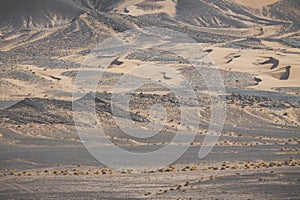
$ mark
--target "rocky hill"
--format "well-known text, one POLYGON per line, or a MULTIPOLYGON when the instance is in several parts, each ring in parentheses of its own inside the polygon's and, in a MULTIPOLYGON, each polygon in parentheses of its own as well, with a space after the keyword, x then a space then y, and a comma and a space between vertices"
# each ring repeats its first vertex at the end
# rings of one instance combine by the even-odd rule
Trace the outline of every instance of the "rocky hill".
POLYGON ((296 0, 282 0, 274 4, 267 6, 264 10, 264 14, 269 17, 279 19, 284 21, 288 21, 294 30, 299 30, 300 26, 300 20, 299 22, 300 15, 300 11, 299 13, 300 7, 300 1, 296 0))
POLYGON ((178 23, 184 23, 204 27, 210 27, 243 28, 253 26, 258 24, 265 25, 292 24, 291 23, 298 24, 299 12, 299 2, 295 0, 283 0, 274 4, 265 7, 263 13, 260 13, 254 9, 229 0, 214 1, 208 0, 181 0, 173 1, 173 5, 167 0, 156 1, 158 0, 147 0, 131 1, 117 0, 113 1, 107 0, 54 0, 50 1, 44 0, 3 0, 0 10, 0 27, 5 28, 18 29, 49 28, 60 26, 70 23, 77 20, 81 14, 85 13, 91 15, 97 20, 105 20, 104 13, 110 16, 119 15, 121 18, 125 16, 134 17, 144 15, 150 16, 155 15, 157 19, 161 20, 160 15, 164 14, 168 16, 165 20, 171 21, 175 18, 178 23), (170 16, 170 6, 174 6, 175 12, 174 16, 170 16), (135 11, 129 10, 129 6, 135 9, 135 11), (98 15, 94 13, 103 13, 98 15))
POLYGON ((0 10, 0 26, 4 28, 32 28, 49 28, 62 25, 68 23, 72 21, 82 13, 85 11, 73 2, 68 0, 50 0, 52 1, 44 0, 2 0, 0 10))

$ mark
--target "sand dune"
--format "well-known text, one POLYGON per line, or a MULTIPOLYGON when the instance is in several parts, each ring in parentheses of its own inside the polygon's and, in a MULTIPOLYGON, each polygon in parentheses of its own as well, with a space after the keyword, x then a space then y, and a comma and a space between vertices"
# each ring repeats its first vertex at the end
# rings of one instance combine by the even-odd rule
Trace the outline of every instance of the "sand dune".
POLYGON ((291 70, 291 66, 286 66, 288 67, 283 67, 275 71, 271 72, 271 76, 277 79, 282 80, 288 80, 290 76, 291 70))
POLYGON ((297 54, 291 54, 283 52, 279 54, 275 51, 271 50, 268 51, 232 49, 214 48, 212 53, 210 54, 213 60, 216 62, 220 69, 224 69, 229 71, 233 71, 249 73, 253 75, 253 79, 259 84, 255 86, 250 86, 250 88, 255 88, 259 90, 263 90, 276 91, 276 88, 289 87, 300 87, 300 81, 299 77, 300 71, 300 61, 297 54), (232 55, 240 55, 240 57, 234 59, 232 55))
POLYGON ((263 61, 265 62, 260 63, 261 65, 272 64, 271 69, 270 67, 271 70, 276 68, 276 66, 277 68, 279 64, 279 60, 272 57, 270 57, 269 60, 263 61))
POLYGON ((126 14, 134 16, 138 16, 148 14, 166 13, 170 16, 174 17, 176 13, 176 6, 175 2, 171 0, 159 1, 155 1, 135 0, 127 0, 129 1, 125 1, 121 4, 115 9, 113 9, 119 13, 126 14))
POLYGON ((261 9, 266 6, 272 4, 273 4, 279 1, 280 0, 233 0, 236 2, 243 5, 259 9, 261 9))

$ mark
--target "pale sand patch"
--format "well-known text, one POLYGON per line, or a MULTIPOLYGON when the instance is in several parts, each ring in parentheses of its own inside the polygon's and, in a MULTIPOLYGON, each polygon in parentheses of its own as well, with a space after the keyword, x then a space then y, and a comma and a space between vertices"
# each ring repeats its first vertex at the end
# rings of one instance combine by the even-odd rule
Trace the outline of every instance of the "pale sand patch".
POLYGON ((60 91, 72 93, 73 89, 73 81, 71 77, 62 76, 61 74, 64 72, 72 70, 73 69, 47 69, 41 68, 31 65, 20 65, 20 67, 24 67, 27 71, 34 72, 34 74, 49 81, 45 83, 33 83, 16 79, 3 78, 2 80, 6 81, 14 85, 14 88, 10 88, 10 90, 6 90, 5 95, 6 100, 19 98, 21 99, 25 97, 54 98, 64 100, 71 100, 72 97, 67 97, 62 95, 56 94, 56 91, 60 91), (50 77, 51 76, 62 79, 58 81, 50 77))
POLYGON ((300 87, 300 85, 299 81, 294 81, 286 80, 288 81, 283 80, 279 80, 275 78, 270 77, 270 76, 265 75, 263 76, 258 76, 258 78, 262 79, 262 81, 259 85, 250 87, 248 88, 253 88, 259 90, 269 91, 273 91, 274 89, 272 88, 289 87, 300 87))
POLYGON ((116 73, 126 73, 136 67, 142 65, 143 62, 139 60, 136 60, 132 59, 130 60, 123 58, 127 56, 124 56, 118 59, 120 61, 124 63, 118 66, 114 65, 109 68, 106 69, 107 72, 116 73))
POLYGON ((293 48, 289 46, 282 43, 274 42, 265 41, 261 41, 262 44, 269 47, 272 47, 272 49, 278 49, 280 51, 291 51, 296 52, 300 54, 300 48, 293 48))
POLYGON ((262 9, 264 7, 268 5, 273 4, 279 1, 280 0, 233 0, 236 2, 245 6, 247 6, 258 9, 262 9))
POLYGON ((79 63, 83 63, 86 57, 87 56, 82 56, 75 53, 62 57, 59 57, 60 61, 61 60, 72 62, 77 63, 80 65, 82 65, 79 63))
MULTIPOLYGON (((262 28, 261 26, 262 34, 257 36, 257 38, 275 37, 278 37, 278 34, 281 34, 282 28, 278 26, 263 26, 262 28)), ((267 19, 269 18, 264 18, 267 19)))
POLYGON ((167 0, 162 2, 157 2, 158 5, 162 5, 163 7, 162 9, 152 10, 147 11, 140 9, 137 8, 136 4, 143 2, 145 0, 129 0, 127 1, 126 1, 117 8, 116 9, 117 12, 134 16, 138 16, 142 15, 149 14, 166 13, 172 17, 174 17, 176 14, 176 3, 171 0, 167 0), (126 9, 130 12, 126 13, 124 12, 124 9, 126 9))
POLYGON ((291 37, 298 38, 299 40, 300 36, 300 31, 298 31, 294 32, 284 33, 280 35, 280 38, 287 38, 293 36, 291 37))
POLYGON ((2 80, 4 80, 13 84, 17 86, 17 88, 13 88, 11 91, 7 91, 6 96, 6 100, 13 99, 28 97, 34 96, 35 97, 42 97, 43 95, 43 91, 38 87, 27 82, 15 79, 12 79, 6 78, 2 80))
MULTIPOLYGON (((242 72, 250 73, 254 76, 263 80, 256 86, 249 87, 255 89, 272 91, 277 87, 300 87, 300 59, 298 54, 291 54, 280 51, 248 50, 243 50, 227 48, 223 48, 215 47, 210 55, 219 68, 224 70, 242 72), (279 60, 279 66, 272 70, 271 69, 272 64, 261 65, 260 63, 267 60, 270 56, 279 60), (280 76, 284 73, 287 66, 291 66, 290 75, 288 80, 279 80, 280 76), (226 63, 230 60, 230 56, 234 56, 235 55, 239 55, 239 58, 234 58, 230 63, 226 63)), ((278 43, 278 48, 282 50, 282 46, 278 43)), ((287 47, 283 49, 288 50, 287 47)))

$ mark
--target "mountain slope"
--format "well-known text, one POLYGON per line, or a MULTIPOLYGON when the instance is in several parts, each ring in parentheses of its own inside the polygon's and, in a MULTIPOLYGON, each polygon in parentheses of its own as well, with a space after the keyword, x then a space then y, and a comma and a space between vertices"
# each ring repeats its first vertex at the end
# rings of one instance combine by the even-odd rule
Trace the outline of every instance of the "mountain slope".
POLYGON ((275 18, 275 23, 273 20, 260 17, 256 14, 256 10, 250 8, 228 0, 177 0, 177 19, 193 25, 211 27, 225 27, 244 28, 252 26, 256 24, 270 25, 276 23, 277 23, 275 18))
POLYGON ((2 0, 0 8, 0 27, 13 28, 31 28, 35 27, 39 28, 52 27, 59 26, 67 23, 73 20, 85 11, 73 2, 68 0, 12 0, 2 0))
POLYGON ((78 4, 78 5, 91 10, 95 10, 103 12, 107 12, 112 10, 119 4, 125 0, 73 0, 74 2, 78 4))
MULTIPOLYGON (((130 5, 130 8, 137 10, 143 14, 164 14, 168 15, 170 8, 166 5, 164 0, 146 0, 142 1, 126 0, 128 1, 120 0, 53 0, 2 0, 0 10, 0 27, 16 29, 25 28, 29 29, 36 28, 49 28, 64 25, 73 21, 83 13, 88 13, 117 14, 121 16, 128 15, 135 18, 135 16, 126 5, 130 5), (143 9, 145 5, 160 6, 160 9, 151 12, 143 9)), ((169 16, 172 20, 174 16, 178 23, 184 22, 191 25, 205 27, 219 27, 226 28, 230 27, 237 28, 245 28, 257 25, 273 25, 295 23, 295 27, 299 26, 299 1, 295 0, 284 0, 268 6, 264 8, 264 17, 258 15, 257 10, 248 7, 231 0, 179 0, 172 1, 176 10, 176 14, 169 16)), ((100 17, 96 20, 102 20, 100 17)))
POLYGON ((291 25, 294 30, 299 30, 300 26, 300 1, 298 0, 282 0, 274 4, 268 6, 264 8, 264 15, 268 16, 269 17, 278 19, 286 21, 289 21, 291 25))

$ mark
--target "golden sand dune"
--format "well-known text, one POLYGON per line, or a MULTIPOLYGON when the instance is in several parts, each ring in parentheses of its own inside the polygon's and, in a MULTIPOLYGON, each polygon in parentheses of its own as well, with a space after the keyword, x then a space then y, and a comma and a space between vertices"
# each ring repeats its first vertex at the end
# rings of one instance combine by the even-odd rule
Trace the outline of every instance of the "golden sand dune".
POLYGON ((134 16, 149 14, 166 13, 171 16, 175 16, 176 12, 176 4, 175 2, 171 0, 159 1, 153 1, 153 2, 141 0, 127 0, 129 1, 125 1, 119 6, 114 10, 118 12, 119 13, 126 14, 134 16))
POLYGON ((236 2, 245 6, 248 6, 254 8, 261 9, 265 6, 272 4, 273 4, 279 1, 280 0, 233 0, 236 2))
MULTIPOLYGON (((259 80, 257 86, 251 87, 260 90, 273 90, 273 92, 276 88, 287 87, 300 87, 300 81, 299 77, 300 71, 300 62, 298 54, 291 54, 282 52, 275 50, 262 51, 264 50, 237 49, 223 48, 215 47, 210 55, 219 68, 224 70, 242 72, 251 74, 259 80)), ((292 48, 285 47, 285 48, 292 50, 292 48)), ((298 49, 293 49, 296 51, 298 49)))

